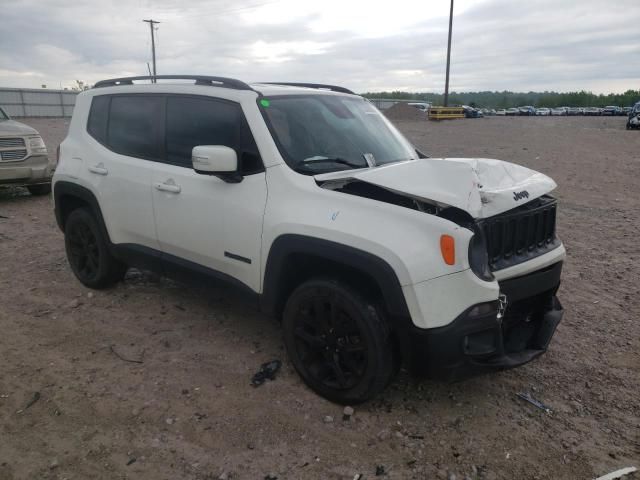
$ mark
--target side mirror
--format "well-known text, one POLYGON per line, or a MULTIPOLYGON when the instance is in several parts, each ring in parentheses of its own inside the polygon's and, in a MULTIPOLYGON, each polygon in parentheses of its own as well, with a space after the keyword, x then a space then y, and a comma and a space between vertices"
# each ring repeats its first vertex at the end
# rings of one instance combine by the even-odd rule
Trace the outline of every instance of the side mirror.
POLYGON ((229 147, 217 145, 203 145, 194 147, 192 151, 192 165, 195 171, 200 174, 216 176, 229 183, 238 183, 242 181, 242 177, 238 171, 238 161, 236 151, 229 147))
POLYGON ((414 147, 414 149, 419 159, 431 158, 426 154, 422 152, 422 151, 417 148, 414 147))

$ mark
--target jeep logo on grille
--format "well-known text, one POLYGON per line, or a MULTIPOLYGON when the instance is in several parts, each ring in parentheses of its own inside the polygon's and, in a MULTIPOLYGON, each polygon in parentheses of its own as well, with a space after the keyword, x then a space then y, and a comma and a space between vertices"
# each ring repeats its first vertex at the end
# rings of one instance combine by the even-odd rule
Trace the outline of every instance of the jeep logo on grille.
POLYGON ((528 191, 524 190, 520 192, 514 192, 513 197, 515 201, 518 201, 524 198, 529 198, 529 194, 528 191))

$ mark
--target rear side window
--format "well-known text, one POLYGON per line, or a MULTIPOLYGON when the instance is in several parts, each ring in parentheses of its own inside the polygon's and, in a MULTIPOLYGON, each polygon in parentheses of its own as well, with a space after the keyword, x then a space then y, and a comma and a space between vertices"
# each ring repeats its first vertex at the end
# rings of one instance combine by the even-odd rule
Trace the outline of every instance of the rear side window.
POLYGON ((141 95, 131 96, 119 96, 112 96, 107 133, 107 145, 115 152, 125 155, 153 160, 161 158, 161 143, 159 139, 159 128, 161 123, 163 102, 161 97, 141 95))
POLYGON ((102 95, 93 98, 87 125, 88 133, 110 150, 124 155, 192 168, 192 148, 199 145, 223 145, 234 149, 237 153, 240 171, 246 175, 264 171, 262 160, 250 129, 239 104, 229 101, 204 97, 169 95, 139 95, 102 95))
POLYGON ((199 145, 222 145, 236 149, 240 141, 240 118, 241 112, 239 106, 228 102, 189 97, 176 97, 167 98, 166 145, 166 154, 167 162, 191 168, 192 148, 199 145))
POLYGON ((90 135, 102 144, 106 144, 109 102, 110 96, 97 96, 92 99, 91 107, 87 126, 87 130, 90 135))

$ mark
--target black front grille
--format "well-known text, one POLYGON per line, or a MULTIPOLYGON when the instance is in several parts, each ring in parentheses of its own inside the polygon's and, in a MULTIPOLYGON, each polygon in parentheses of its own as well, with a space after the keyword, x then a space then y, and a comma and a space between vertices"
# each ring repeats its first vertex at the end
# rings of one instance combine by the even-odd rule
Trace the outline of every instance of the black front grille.
POLYGON ((479 221, 485 237, 489 259, 489 264, 492 271, 499 270, 521 263, 545 253, 560 245, 556 235, 556 218, 557 200, 550 196, 543 196, 517 208, 501 214, 479 221))

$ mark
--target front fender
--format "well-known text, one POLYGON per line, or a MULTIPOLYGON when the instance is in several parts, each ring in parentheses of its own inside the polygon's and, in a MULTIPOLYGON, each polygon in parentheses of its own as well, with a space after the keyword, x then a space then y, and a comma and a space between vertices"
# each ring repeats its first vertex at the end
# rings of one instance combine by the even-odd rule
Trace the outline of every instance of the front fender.
POLYGON ((287 260, 290 255, 307 255, 342 265, 358 271, 366 275, 375 281, 381 291, 386 308, 389 314, 395 317, 409 318, 409 313, 400 282, 393 268, 384 260, 368 252, 346 245, 318 238, 294 234, 286 234, 276 238, 271 245, 266 263, 261 300, 262 309, 271 313, 277 313, 281 307, 283 291, 287 284, 286 277, 286 270, 287 260))

